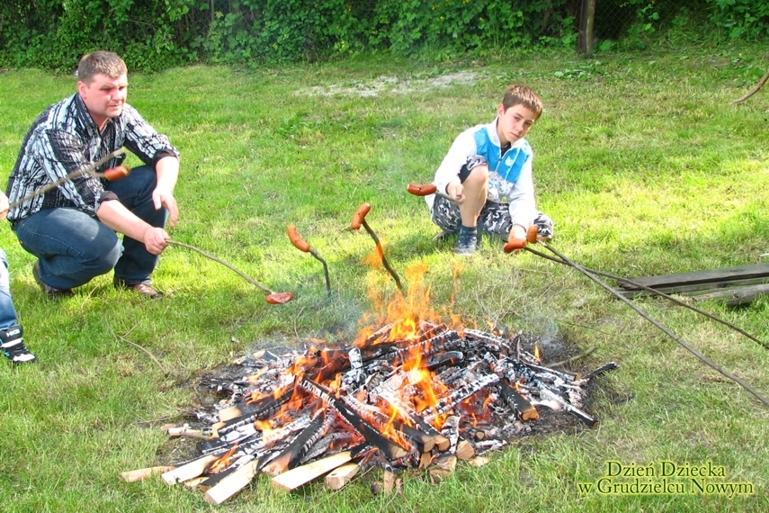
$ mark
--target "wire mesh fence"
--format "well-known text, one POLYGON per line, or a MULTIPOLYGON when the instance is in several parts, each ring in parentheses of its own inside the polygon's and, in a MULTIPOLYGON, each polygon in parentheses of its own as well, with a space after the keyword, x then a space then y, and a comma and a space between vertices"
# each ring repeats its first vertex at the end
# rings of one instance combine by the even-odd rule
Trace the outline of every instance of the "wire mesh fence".
POLYGON ((594 7, 593 34, 591 43, 595 46, 606 45, 620 40, 634 42, 638 42, 662 29, 676 27, 683 29, 695 29, 698 22, 707 19, 709 8, 706 0, 575 0, 580 6, 580 29, 583 30, 586 23, 585 17, 588 13, 586 5, 592 3, 594 7))

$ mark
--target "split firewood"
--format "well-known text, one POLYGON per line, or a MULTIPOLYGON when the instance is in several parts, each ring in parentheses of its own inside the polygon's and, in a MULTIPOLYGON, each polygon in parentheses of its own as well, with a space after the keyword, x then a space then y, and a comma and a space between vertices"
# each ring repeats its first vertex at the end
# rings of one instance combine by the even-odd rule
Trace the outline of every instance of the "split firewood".
POLYGON ((219 435, 218 431, 227 424, 223 423, 225 422, 220 422, 213 424, 211 427, 212 433, 212 437, 218 437, 219 435))
POLYGON ((303 430, 284 450, 261 470, 265 473, 274 476, 278 475, 295 466, 311 446, 320 438, 330 426, 325 421, 325 417, 323 410, 320 410, 318 414, 308 427, 303 430))
MULTIPOLYGON (((375 347, 311 349, 281 358, 267 373, 236 381, 231 402, 220 402, 216 407, 229 406, 205 416, 217 424, 202 431, 190 429, 189 425, 164 426, 170 436, 201 436, 213 430, 214 436, 196 446, 202 457, 174 468, 157 470, 168 485, 180 482, 203 491, 209 504, 220 504, 249 486, 260 471, 277 474, 271 481, 274 488, 290 492, 319 477, 333 490, 339 490, 374 465, 383 468, 384 475, 372 488, 373 493, 401 493, 403 482, 392 469, 410 468, 417 464, 434 484, 452 476, 459 460, 478 466, 488 463, 487 459, 476 456, 506 445, 504 441, 523 432, 524 421, 536 418, 535 404, 546 402, 559 410, 582 413, 583 422, 589 420, 579 408, 585 403, 582 391, 591 374, 579 380, 572 375, 544 367, 531 355, 514 359, 512 342, 490 335, 460 336, 457 331, 420 321, 421 332, 416 340, 389 340, 383 335, 375 347), (423 356, 422 361, 441 363, 430 380, 444 384, 431 400, 421 390, 422 375, 402 367, 414 350, 423 356), (473 398, 458 408, 458 404, 481 392, 484 397, 473 398), (327 456, 332 450, 341 452, 327 456)), ((125 473, 142 479, 142 472, 125 473)))
POLYGON ((212 436, 204 435, 202 430, 197 430, 189 429, 189 427, 184 426, 182 427, 174 427, 167 430, 168 435, 172 437, 185 437, 198 439, 205 440, 210 440, 212 436))
POLYGON ((243 414, 239 406, 233 406, 219 410, 219 418, 220 422, 225 422, 232 419, 239 417, 243 414))
POLYGON ((441 432, 449 441, 449 446, 448 451, 452 454, 456 452, 459 434, 459 423, 460 419, 459 416, 454 415, 447 418, 444 423, 441 432))
POLYGON ((259 459, 257 458, 243 465, 234 472, 223 479, 219 483, 208 490, 205 495, 205 501, 209 503, 218 505, 225 501, 249 485, 258 471, 259 459))
POLYGON ((470 460, 475 454, 475 448, 471 443, 466 440, 460 440, 457 445, 456 455, 459 460, 466 461, 470 460))
POLYGON ((394 491, 396 478, 394 473, 388 470, 384 470, 383 477, 383 492, 388 494, 394 491))
POLYGON ((202 482, 206 481, 209 478, 206 476, 201 476, 185 481, 184 484, 185 486, 192 489, 195 488, 201 489, 202 491, 206 491, 207 489, 205 490, 200 486, 202 482))
POLYGON ((468 464, 473 465, 471 466, 478 467, 483 466, 491 462, 488 458, 482 456, 472 457, 469 461, 468 459, 468 464))
POLYGON ((327 487, 333 490, 338 490, 347 485, 360 470, 360 467, 357 463, 351 462, 343 465, 335 469, 325 477, 325 482, 327 487))
POLYGON ((220 458, 216 455, 207 455, 186 464, 164 473, 161 476, 164 482, 169 485, 173 485, 179 482, 184 482, 190 479, 198 477, 206 471, 210 466, 214 462, 220 458))
POLYGON ((451 476, 455 470, 457 461, 457 457, 453 455, 442 455, 435 459, 432 466, 428 469, 428 473, 433 484, 436 484, 451 476))
POLYGON ((164 473, 174 469, 174 466, 158 466, 124 472, 121 475, 126 482, 135 482, 144 480, 155 475, 164 473))
POLYGON ((274 488, 285 491, 290 492, 312 480, 348 462, 352 459, 352 451, 344 451, 293 469, 277 476, 272 479, 272 484, 274 488))
POLYGON ((500 380, 498 384, 498 388, 503 398, 514 410, 518 418, 524 421, 539 419, 539 414, 534 406, 527 400, 514 388, 505 382, 505 380, 500 380))
POLYGON ((444 452, 448 451, 451 446, 451 441, 446 437, 442 435, 438 435, 434 438, 436 438, 436 442, 435 446, 439 451, 444 452))

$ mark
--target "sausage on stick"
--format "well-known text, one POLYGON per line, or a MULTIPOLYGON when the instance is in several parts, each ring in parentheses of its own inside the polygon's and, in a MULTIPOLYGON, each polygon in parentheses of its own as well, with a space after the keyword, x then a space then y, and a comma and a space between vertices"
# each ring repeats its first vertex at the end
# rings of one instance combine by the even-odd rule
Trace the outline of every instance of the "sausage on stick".
POLYGON ((381 260, 385 268, 395 281, 399 289, 403 290, 402 284, 398 275, 390 265, 385 256, 380 240, 368 224, 365 218, 371 209, 371 205, 368 203, 363 203, 356 211, 351 222, 351 228, 354 230, 358 230, 362 225, 374 241, 381 260))
POLYGON ((321 262, 324 268, 325 282, 326 280, 327 295, 331 297, 331 290, 328 266, 325 260, 305 241, 302 238, 298 233, 295 225, 292 224, 287 227, 287 233, 292 244, 298 249, 303 252, 308 252, 315 258, 321 262))

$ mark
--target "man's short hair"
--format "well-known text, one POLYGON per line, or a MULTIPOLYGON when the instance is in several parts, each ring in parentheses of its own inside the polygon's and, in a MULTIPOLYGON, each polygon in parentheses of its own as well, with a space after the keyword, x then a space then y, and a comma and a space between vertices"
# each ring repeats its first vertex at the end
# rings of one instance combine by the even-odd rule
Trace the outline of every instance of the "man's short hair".
POLYGON ((511 107, 518 105, 522 105, 535 113, 538 119, 543 110, 543 102, 540 96, 532 89, 524 85, 516 84, 511 84, 506 91, 502 103, 504 106, 505 111, 511 107))
POLYGON ((107 51, 97 51, 84 55, 79 62, 77 73, 78 79, 88 85, 92 82, 96 74, 103 74, 110 78, 116 78, 127 73, 127 68, 123 60, 115 53, 107 51))

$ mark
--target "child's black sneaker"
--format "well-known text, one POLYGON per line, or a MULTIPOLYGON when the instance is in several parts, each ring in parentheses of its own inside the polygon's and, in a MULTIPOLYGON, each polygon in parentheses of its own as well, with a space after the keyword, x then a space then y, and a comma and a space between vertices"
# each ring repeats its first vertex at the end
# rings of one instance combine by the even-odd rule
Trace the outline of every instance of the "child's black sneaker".
POLYGON ((459 237, 454 249, 454 253, 458 255, 471 255, 477 250, 478 242, 478 236, 477 227, 467 228, 469 227, 461 226, 459 233, 459 237))
POLYGON ((0 347, 5 357, 15 364, 30 363, 36 361, 36 357, 26 347, 22 339, 23 329, 19 324, 8 328, 0 332, 0 347))

